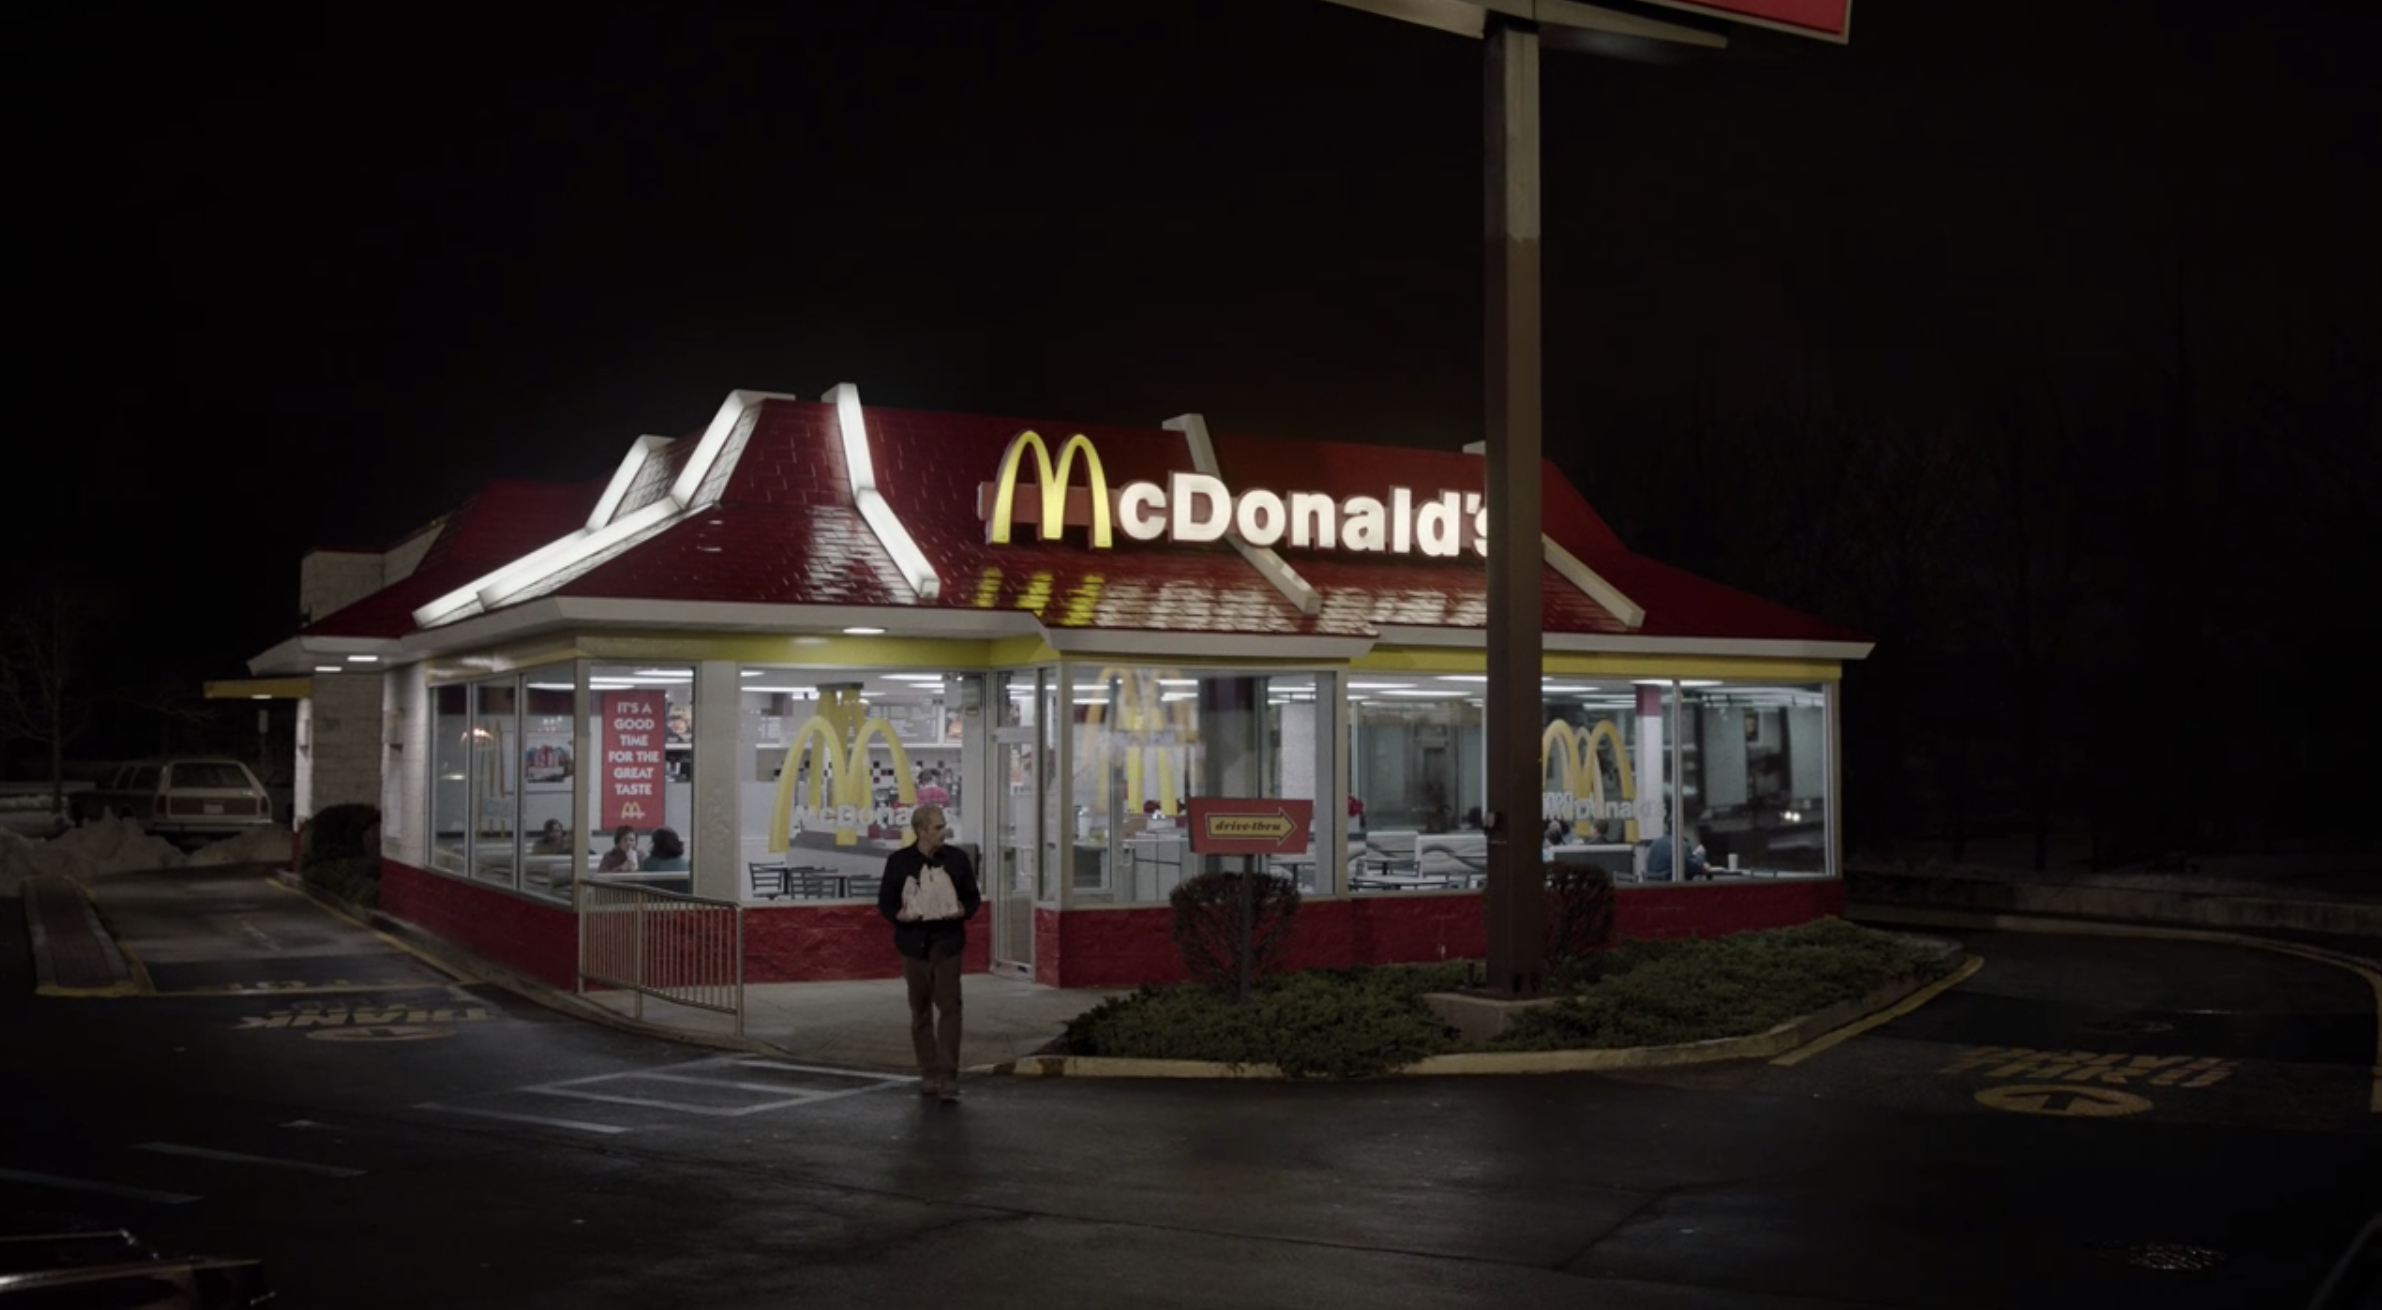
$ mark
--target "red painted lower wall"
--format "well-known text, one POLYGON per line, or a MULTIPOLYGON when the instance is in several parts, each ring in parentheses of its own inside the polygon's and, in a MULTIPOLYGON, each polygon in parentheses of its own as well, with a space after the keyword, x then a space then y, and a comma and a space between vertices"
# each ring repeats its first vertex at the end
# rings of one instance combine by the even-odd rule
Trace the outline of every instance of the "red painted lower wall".
MULTIPOLYGON (((508 967, 562 989, 573 986, 577 965, 577 923, 572 910, 383 859, 380 909, 508 967)), ((1286 961, 1293 968, 1424 962, 1485 956, 1485 929, 1479 893, 1431 893, 1307 901, 1300 909, 1286 961)), ((744 923, 747 983, 889 978, 902 973, 889 927, 871 904, 746 907, 744 923)), ((1706 937, 1791 925, 1843 913, 1846 895, 1841 879, 1628 887, 1617 888, 1615 931, 1622 938, 1706 937)), ((1121 987, 1184 979, 1171 934, 1171 908, 1159 906, 1034 912, 1034 979, 1058 987, 1121 987)), ((963 968, 983 972, 990 964, 989 915, 971 921, 963 968)))
MULTIPOLYGON (((842 980, 901 976, 901 959, 893 946, 892 927, 872 904, 841 904, 811 907, 769 905, 746 907, 744 924, 747 983, 842 980)), ((967 945, 962 958, 963 972, 983 972, 990 967, 990 914, 980 913, 968 923, 967 945)))
MULTIPOLYGON (((1287 962, 1290 968, 1337 967, 1484 957, 1485 927, 1479 893, 1363 897, 1305 902, 1300 908, 1287 962)), ((1614 928, 1621 938, 1710 937, 1763 928, 1784 927, 1842 913, 1846 897, 1841 879, 1746 883, 1618 887, 1614 928)), ((1170 936, 1171 910, 1166 905, 1113 910, 1037 911, 1034 972, 1037 982, 1063 987, 1113 987, 1182 980, 1185 976, 1170 936)))
POLYGON ((549 985, 566 990, 574 987, 578 964, 578 918, 571 909, 382 858, 378 907, 384 913, 462 946, 477 955, 549 985))

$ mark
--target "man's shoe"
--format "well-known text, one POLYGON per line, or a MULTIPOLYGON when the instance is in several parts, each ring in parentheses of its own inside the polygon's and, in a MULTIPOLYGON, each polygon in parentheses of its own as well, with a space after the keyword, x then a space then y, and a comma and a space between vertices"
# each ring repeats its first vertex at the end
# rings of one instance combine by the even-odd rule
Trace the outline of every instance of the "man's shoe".
POLYGON ((923 1098, 932 1098, 937 1096, 941 1093, 942 1085, 938 1079, 929 1076, 920 1078, 919 1087, 919 1095, 923 1098))
POLYGON ((961 1094, 956 1078, 945 1081, 941 1085, 939 1095, 941 1102, 945 1104, 953 1104, 959 1102, 961 1094))

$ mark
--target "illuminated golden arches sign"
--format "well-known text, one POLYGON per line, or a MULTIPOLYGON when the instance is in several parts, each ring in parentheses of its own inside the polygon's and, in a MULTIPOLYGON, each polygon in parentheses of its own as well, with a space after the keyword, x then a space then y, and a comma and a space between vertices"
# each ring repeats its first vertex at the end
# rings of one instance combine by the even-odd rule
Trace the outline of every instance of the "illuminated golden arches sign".
POLYGON ((916 804, 916 788, 908 755, 887 721, 867 716, 856 687, 823 689, 820 711, 802 724, 790 744, 780 775, 767 842, 770 853, 786 851, 797 819, 807 826, 833 824, 838 845, 856 845, 858 826, 865 821, 884 826, 908 826, 908 812, 916 804), (897 783, 898 808, 873 806, 868 750, 872 739, 881 740, 890 752, 897 783), (801 807, 795 805, 797 782, 807 766, 808 778, 801 807))
POLYGON ((1625 840, 1636 841, 1639 821, 1634 772, 1618 727, 1609 719, 1583 729, 1560 719, 1548 725, 1543 732, 1541 753, 1542 785, 1550 766, 1557 766, 1557 789, 1542 796, 1542 819, 1575 824, 1618 818, 1627 820, 1625 840), (1603 772, 1595 758, 1598 741, 1609 744, 1616 766, 1620 793, 1617 804, 1604 795, 1603 772), (1583 777, 1589 790, 1585 799, 1580 795, 1583 777))
POLYGON ((1077 456, 1085 461, 1091 506, 1091 544, 1098 549, 1112 546, 1111 501, 1104 466, 1088 438, 1079 432, 1063 442, 1055 467, 1046 444, 1036 431, 1026 430, 1013 439, 1004 453, 995 484, 993 502, 987 520, 987 541, 1002 545, 1011 541, 1016 483, 1025 454, 1032 453, 1040 492, 1039 537, 1045 541, 1059 540, 1066 525, 1067 485, 1077 456))
POLYGON ((1091 548, 1110 549, 1117 531, 1136 541, 1204 544, 1222 541, 1230 534, 1246 545, 1455 558, 1467 548, 1486 557, 1488 508, 1481 490, 1423 491, 1392 485, 1380 496, 1232 487, 1213 472, 1176 470, 1162 481, 1136 480, 1111 491, 1102 460, 1089 438, 1079 432, 1062 443, 1055 466, 1044 438, 1030 430, 1020 432, 1006 447, 994 482, 980 485, 977 504, 991 544, 1010 544, 1017 511, 1016 482, 1030 453, 1038 480, 1038 538, 1046 542, 1060 540, 1070 523, 1089 523, 1091 548), (1079 455, 1087 467, 1086 502, 1073 502, 1070 478, 1079 455))

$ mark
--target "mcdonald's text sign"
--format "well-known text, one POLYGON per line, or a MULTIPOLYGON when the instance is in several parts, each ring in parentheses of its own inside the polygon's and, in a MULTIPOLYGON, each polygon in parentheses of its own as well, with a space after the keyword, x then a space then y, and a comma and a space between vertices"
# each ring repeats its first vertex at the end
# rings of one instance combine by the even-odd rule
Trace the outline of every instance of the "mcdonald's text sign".
POLYGON ((1035 523, 1040 541, 1059 541, 1068 525, 1083 526, 1093 549, 1111 548, 1119 531, 1132 540, 1200 544, 1221 541, 1230 531, 1253 546, 1456 557, 1466 550, 1486 556, 1488 510, 1479 489, 1419 492, 1409 487, 1385 487, 1381 496, 1336 497, 1327 493, 1231 487, 1214 474, 1175 471, 1162 483, 1143 479, 1111 489, 1099 452, 1079 433, 1061 443, 1055 460, 1041 435, 1026 430, 1009 442, 993 481, 979 486, 978 513, 985 519, 989 544, 1010 544, 1017 522, 1035 523), (1030 457, 1036 495, 1020 497, 1018 483, 1030 457), (1086 485, 1081 491, 1070 484, 1079 461, 1085 469, 1086 485))

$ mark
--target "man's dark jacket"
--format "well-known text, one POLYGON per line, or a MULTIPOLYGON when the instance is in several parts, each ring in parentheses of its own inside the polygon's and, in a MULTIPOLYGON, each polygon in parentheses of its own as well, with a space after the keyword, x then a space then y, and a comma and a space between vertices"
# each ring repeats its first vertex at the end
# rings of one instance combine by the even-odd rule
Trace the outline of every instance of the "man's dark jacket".
POLYGON ((965 919, 973 917, 982 902, 978 882, 965 852, 946 842, 931 859, 921 855, 915 843, 890 854, 880 884, 878 907, 883 918, 893 923, 896 948, 902 955, 921 960, 931 959, 939 947, 954 954, 965 948, 965 919), (963 910, 962 918, 901 923, 898 919, 904 884, 930 865, 943 869, 953 885, 963 910))

